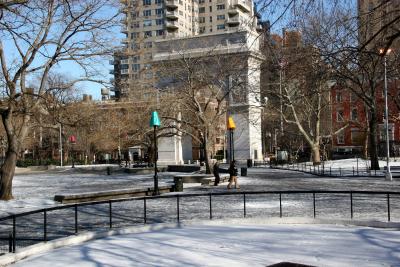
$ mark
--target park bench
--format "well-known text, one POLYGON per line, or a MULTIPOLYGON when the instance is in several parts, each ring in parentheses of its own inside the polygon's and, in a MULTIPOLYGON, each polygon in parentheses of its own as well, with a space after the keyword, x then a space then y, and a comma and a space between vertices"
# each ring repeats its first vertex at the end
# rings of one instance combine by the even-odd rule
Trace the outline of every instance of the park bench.
MULTIPOLYGON (((68 194, 61 194, 55 195, 54 200, 58 202, 65 203, 76 203, 97 201, 115 199, 135 197, 142 196, 148 196, 153 194, 153 187, 149 188, 133 188, 113 190, 93 192, 74 193, 68 194)), ((168 185, 166 186, 159 186, 160 193, 174 192, 174 185, 168 185)))

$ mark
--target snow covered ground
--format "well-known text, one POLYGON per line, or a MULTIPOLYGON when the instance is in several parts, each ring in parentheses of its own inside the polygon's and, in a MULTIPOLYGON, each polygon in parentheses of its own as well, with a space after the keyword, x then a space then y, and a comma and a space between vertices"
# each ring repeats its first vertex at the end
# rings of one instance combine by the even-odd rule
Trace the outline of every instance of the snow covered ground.
POLYGON ((106 238, 92 241, 79 245, 61 248, 42 254, 30 257, 13 265, 17 267, 68 266, 105 266, 109 267, 140 266, 266 266, 281 262, 289 262, 305 264, 316 266, 361 266, 365 267, 374 266, 400 266, 400 232, 396 229, 379 229, 366 227, 333 225, 265 224, 242 220, 238 222, 231 221, 199 223, 186 225, 176 228, 168 228, 106 238))

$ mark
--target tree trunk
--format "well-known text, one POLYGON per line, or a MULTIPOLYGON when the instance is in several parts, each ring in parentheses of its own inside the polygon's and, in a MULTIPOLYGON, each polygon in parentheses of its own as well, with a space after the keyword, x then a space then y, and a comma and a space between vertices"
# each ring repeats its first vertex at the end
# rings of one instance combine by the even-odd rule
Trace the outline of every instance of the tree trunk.
POLYGON ((377 125, 376 114, 375 110, 371 110, 371 115, 369 123, 369 129, 370 127, 369 136, 369 144, 370 142, 369 149, 371 170, 378 170, 380 169, 379 165, 378 156, 378 152, 377 131, 377 125))
POLYGON ((211 174, 211 170, 210 161, 208 150, 208 145, 207 138, 204 138, 204 143, 201 145, 203 145, 205 161, 206 170, 206 174, 211 174))
POLYGON ((0 180, 0 200, 8 200, 13 199, 12 190, 12 181, 14 176, 17 158, 17 155, 15 151, 8 150, 5 157, 5 160, 1 168, 0 173, 1 173, 0 180))
POLYGON ((321 164, 320 157, 320 152, 319 145, 313 145, 312 148, 312 155, 313 165, 319 165, 321 164))

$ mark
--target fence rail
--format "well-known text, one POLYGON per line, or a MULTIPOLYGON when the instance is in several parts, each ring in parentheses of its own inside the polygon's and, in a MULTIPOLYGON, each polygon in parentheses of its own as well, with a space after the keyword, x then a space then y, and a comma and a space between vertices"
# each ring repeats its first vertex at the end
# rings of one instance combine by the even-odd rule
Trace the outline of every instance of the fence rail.
POLYGON ((101 230, 143 224, 186 220, 224 218, 229 214, 229 218, 236 217, 254 217, 258 216, 283 217, 295 216, 312 217, 355 218, 368 220, 395 221, 400 221, 400 192, 390 191, 354 191, 304 190, 292 191, 254 191, 232 192, 198 193, 163 195, 100 201, 65 205, 25 212, 0 218, 0 254, 15 252, 19 248, 67 236, 75 235, 82 231, 101 230))
POLYGON ((375 170, 371 170, 366 166, 353 166, 352 168, 348 168, 325 166, 322 162, 322 164, 316 166, 312 164, 302 163, 280 164, 263 164, 260 162, 254 165, 257 166, 269 166, 272 168, 287 170, 291 170, 303 172, 312 174, 320 176, 339 177, 348 177, 371 176, 383 176, 383 174, 378 172, 375 170))

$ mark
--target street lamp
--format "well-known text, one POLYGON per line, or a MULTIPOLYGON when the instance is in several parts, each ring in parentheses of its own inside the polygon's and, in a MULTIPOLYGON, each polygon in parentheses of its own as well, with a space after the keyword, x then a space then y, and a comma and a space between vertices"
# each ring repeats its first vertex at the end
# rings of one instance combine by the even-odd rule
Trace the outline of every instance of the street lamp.
POLYGON ((387 170, 385 176, 386 180, 388 180, 392 181, 392 176, 390 168, 390 161, 389 163, 390 155, 390 150, 389 131, 388 110, 388 92, 387 83, 387 55, 391 52, 391 48, 386 51, 386 53, 384 49, 380 49, 380 54, 384 56, 384 88, 385 108, 385 126, 386 142, 386 146, 387 166, 387 170))
POLYGON ((153 195, 159 195, 158 183, 157 168, 158 149, 157 148, 157 127, 160 127, 161 124, 160 121, 157 111, 153 111, 151 115, 150 123, 150 127, 153 127, 154 129, 154 184, 153 195))
POLYGON ((76 143, 76 137, 73 135, 72 134, 69 138, 69 141, 71 145, 72 161, 72 168, 75 168, 74 155, 74 146, 76 143))
POLYGON ((230 139, 229 137, 230 147, 230 158, 232 162, 235 159, 234 154, 234 145, 233 134, 236 127, 232 117, 230 116, 228 119, 227 127, 230 133, 230 139))

